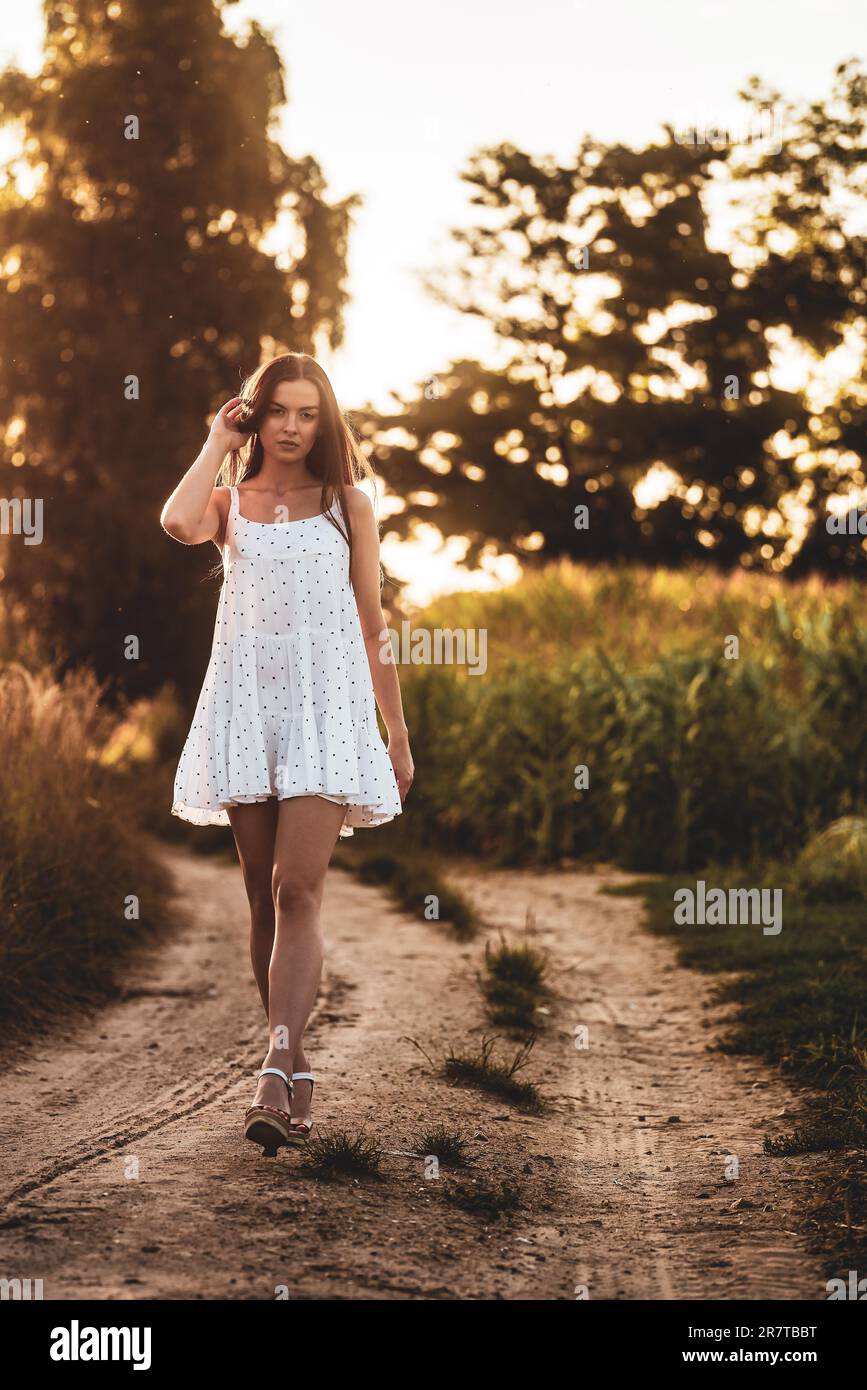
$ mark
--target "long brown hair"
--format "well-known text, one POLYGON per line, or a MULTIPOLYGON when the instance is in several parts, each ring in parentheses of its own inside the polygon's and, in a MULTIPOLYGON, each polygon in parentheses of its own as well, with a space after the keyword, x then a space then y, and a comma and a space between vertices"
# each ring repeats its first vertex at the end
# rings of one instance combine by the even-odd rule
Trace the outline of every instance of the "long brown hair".
POLYGON ((316 385, 320 400, 319 430, 305 462, 310 472, 321 481, 320 510, 344 537, 349 548, 349 565, 351 571, 352 551, 351 523, 344 489, 363 480, 375 480, 374 471, 360 446, 352 427, 341 412, 327 374, 315 359, 303 352, 287 352, 261 365, 244 381, 240 394, 247 422, 252 424, 253 432, 249 440, 239 449, 230 450, 215 481, 232 486, 259 474, 263 463, 264 452, 258 433, 258 425, 265 416, 277 385, 283 381, 311 380, 316 385), (333 493, 337 494, 345 529, 332 512, 333 493))

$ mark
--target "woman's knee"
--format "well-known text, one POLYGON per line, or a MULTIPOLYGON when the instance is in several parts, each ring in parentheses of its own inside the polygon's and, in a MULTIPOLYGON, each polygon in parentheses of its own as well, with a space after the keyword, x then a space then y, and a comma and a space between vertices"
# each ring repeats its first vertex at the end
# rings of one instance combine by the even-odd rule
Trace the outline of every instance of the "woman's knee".
POLYGON ((297 914, 313 909, 318 909, 321 904, 323 882, 322 878, 313 878, 297 866, 290 869, 284 869, 275 865, 272 880, 273 903, 277 911, 292 914, 297 914))

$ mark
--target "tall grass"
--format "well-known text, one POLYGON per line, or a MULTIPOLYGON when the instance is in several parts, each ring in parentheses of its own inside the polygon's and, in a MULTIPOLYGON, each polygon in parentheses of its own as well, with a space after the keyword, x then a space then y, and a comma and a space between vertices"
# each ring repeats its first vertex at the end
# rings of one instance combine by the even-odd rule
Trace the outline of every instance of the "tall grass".
POLYGON ((49 671, 33 672, 15 661, 0 664, 0 713, 6 750, 0 768, 0 1032, 6 1038, 22 1035, 107 992, 115 970, 131 947, 164 921, 169 881, 139 844, 129 790, 99 759, 112 734, 115 722, 99 703, 101 690, 90 672, 72 673, 59 683, 49 671))
POLYGON ((636 566, 586 567, 563 559, 526 574, 516 585, 490 593, 468 592, 449 595, 431 603, 412 621, 425 627, 486 627, 491 665, 496 672, 501 661, 521 654, 540 666, 598 646, 633 669, 671 651, 701 653, 720 648, 724 634, 738 634, 742 651, 787 661, 793 674, 801 669, 801 643, 811 648, 837 635, 856 632, 863 624, 864 584, 852 578, 832 583, 817 577, 795 582, 740 570, 725 574, 688 568, 676 570, 648 569, 636 566))
POLYGON ((477 676, 460 667, 403 665, 399 668, 417 772, 405 823, 406 833, 513 864, 592 856, 640 869, 675 870, 708 862, 750 861, 795 853, 818 828, 842 815, 864 811, 867 792, 867 633, 862 625, 863 589, 853 581, 832 586, 815 579, 791 585, 759 575, 628 570, 588 570, 563 561, 498 594, 464 594, 439 601, 414 620, 413 626, 484 629, 488 637, 488 671, 477 676), (576 786, 576 768, 586 767, 589 787, 576 786))
MULTIPOLYGON (((478 675, 461 666, 401 664, 399 672, 417 774, 401 819, 376 832, 375 849, 466 851, 506 865, 593 858, 654 872, 795 855, 809 837, 834 820, 867 809, 867 629, 863 626, 864 587, 853 580, 831 584, 815 578, 793 583, 762 575, 583 567, 564 562, 551 565, 503 591, 451 595, 413 618, 412 628, 485 630, 488 668, 478 675)), ((135 765, 141 816, 162 835, 187 835, 194 848, 210 847, 207 831, 169 822, 170 783, 192 712, 181 710, 168 687, 129 719, 121 740, 126 748, 142 726, 158 757, 152 765, 144 754, 135 765)), ((232 844, 228 832, 212 830, 214 848, 232 844)), ((370 836, 361 831, 352 849, 372 848, 370 836)))

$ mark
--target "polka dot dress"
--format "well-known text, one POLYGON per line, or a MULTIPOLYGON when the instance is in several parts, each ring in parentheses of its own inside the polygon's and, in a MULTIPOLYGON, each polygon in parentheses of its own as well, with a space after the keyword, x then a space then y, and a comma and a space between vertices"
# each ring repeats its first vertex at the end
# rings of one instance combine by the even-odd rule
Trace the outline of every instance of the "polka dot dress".
POLYGON ((355 597, 348 578, 348 547, 342 534, 323 514, 293 522, 256 524, 240 515, 237 488, 232 486, 223 552, 224 581, 219 600, 212 650, 203 685, 175 776, 172 814, 198 825, 230 824, 225 806, 314 794, 348 807, 339 836, 352 836, 354 827, 372 827, 394 819, 402 810, 395 774, 377 725, 373 687, 355 597))

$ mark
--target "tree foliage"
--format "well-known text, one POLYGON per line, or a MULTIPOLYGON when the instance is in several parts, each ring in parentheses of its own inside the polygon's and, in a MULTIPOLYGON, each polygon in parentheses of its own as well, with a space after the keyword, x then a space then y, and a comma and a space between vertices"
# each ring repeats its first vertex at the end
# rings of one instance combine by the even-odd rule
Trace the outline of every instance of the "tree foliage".
POLYGON ((389 523, 401 535, 422 519, 448 532, 470 531, 470 563, 486 548, 522 551, 526 558, 634 559, 675 564, 690 559, 792 572, 800 568, 850 569, 867 565, 867 536, 831 536, 825 526, 828 495, 856 496, 864 486, 864 340, 857 369, 841 391, 818 407, 802 384, 786 389, 773 374, 774 354, 789 341, 822 358, 863 328, 867 272, 864 239, 849 229, 852 209, 867 206, 861 163, 867 106, 864 74, 855 62, 839 66, 828 102, 794 105, 752 80, 742 98, 756 113, 773 109, 781 140, 738 144, 688 143, 667 126, 665 141, 639 150, 583 139, 569 168, 506 145, 476 153, 464 173, 479 212, 472 225, 453 232, 462 253, 455 268, 428 276, 430 288, 450 307, 486 318, 500 341, 506 364, 496 373, 460 361, 388 418, 365 418, 380 470, 410 504, 389 523), (654 465, 677 475, 669 495, 650 499, 633 491, 654 465), (714 235, 713 203, 732 203, 735 226, 725 246, 714 235))
POLYGON ((118 678, 131 693, 148 690, 170 674, 188 694, 199 683, 212 636, 215 584, 205 580, 217 556, 211 545, 186 549, 167 537, 158 523, 162 504, 202 446, 209 417, 267 353, 340 345, 349 220, 355 197, 329 206, 316 160, 289 157, 268 133, 275 109, 284 101, 283 68, 269 36, 254 22, 243 38, 228 35, 212 0, 165 4, 134 0, 115 6, 88 0, 46 4, 46 47, 42 69, 34 78, 14 69, 0 76, 0 116, 23 125, 26 161, 38 174, 32 191, 10 178, 0 192, 1 245, 0 414, 7 434, 0 457, 2 495, 42 500, 44 540, 27 546, 19 534, 3 538, 4 600, 19 627, 37 626, 48 652, 70 666, 89 661, 100 677, 118 678), (261 242, 276 222, 283 245, 278 257, 261 242))

